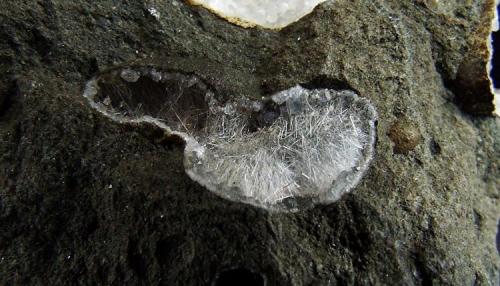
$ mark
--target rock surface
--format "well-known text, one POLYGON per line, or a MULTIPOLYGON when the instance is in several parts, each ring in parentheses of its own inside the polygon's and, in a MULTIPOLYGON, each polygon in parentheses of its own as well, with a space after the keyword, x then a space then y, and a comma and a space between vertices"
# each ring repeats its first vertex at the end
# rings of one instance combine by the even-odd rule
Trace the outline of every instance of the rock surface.
POLYGON ((500 263, 498 253, 498 177, 499 139, 498 118, 474 116, 463 112, 483 113, 488 93, 473 92, 479 79, 473 76, 485 63, 483 22, 491 20, 494 1, 368 0, 340 0, 320 5, 313 13, 279 32, 233 26, 207 11, 177 0, 117 1, 9 0, 0 2, 0 204, 0 285, 221 285, 242 276, 261 285, 498 285, 500 263), (82 96, 85 82, 98 73, 116 66, 146 65, 196 75, 206 80, 221 97, 259 97, 300 84, 313 88, 351 89, 375 104, 379 114, 375 160, 359 186, 337 203, 293 214, 276 214, 219 198, 190 180, 182 169, 182 145, 165 139, 156 128, 119 125, 93 110, 82 96), (389 135, 392 126, 406 119, 422 139, 406 153, 399 155, 389 135))

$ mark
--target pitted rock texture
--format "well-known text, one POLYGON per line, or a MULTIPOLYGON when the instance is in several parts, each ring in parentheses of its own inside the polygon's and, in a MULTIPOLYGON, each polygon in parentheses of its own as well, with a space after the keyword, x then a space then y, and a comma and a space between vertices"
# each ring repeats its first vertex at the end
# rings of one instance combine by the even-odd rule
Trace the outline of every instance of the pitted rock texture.
POLYGON ((495 244, 498 216, 498 171, 499 145, 498 119, 463 113, 480 109, 483 97, 470 98, 475 85, 463 81, 463 71, 484 60, 484 21, 490 22, 494 1, 340 0, 320 6, 298 22, 278 32, 237 27, 205 10, 177 0, 121 1, 6 0, 0 2, 0 98, 3 102, 0 111, 0 284, 13 285, 77 284, 120 285, 212 285, 230 277, 235 269, 269 285, 497 285, 500 262, 495 244), (182 148, 153 126, 122 126, 91 109, 81 95, 86 81, 109 68, 136 64, 149 64, 202 77, 221 97, 266 96, 299 84, 311 88, 349 89, 369 99, 378 110, 377 141, 373 165, 357 187, 337 203, 293 214, 271 214, 263 210, 219 198, 192 181, 182 170, 182 148), (394 154, 394 144, 388 134, 394 122, 409 119, 423 138, 408 154, 394 154))

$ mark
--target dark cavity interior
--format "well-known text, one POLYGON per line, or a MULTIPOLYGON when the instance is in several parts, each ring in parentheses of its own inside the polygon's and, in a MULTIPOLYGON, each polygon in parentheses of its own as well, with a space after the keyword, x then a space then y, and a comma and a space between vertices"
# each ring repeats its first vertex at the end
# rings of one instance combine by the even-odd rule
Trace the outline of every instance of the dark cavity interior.
MULTIPOLYGON (((492 70, 490 71, 490 75, 492 79, 494 87, 498 89, 499 87, 500 89, 500 31, 496 31, 492 33, 493 54, 492 61, 492 70)), ((500 12, 500 4, 497 8, 497 11, 500 12)))
POLYGON ((99 81, 99 92, 95 99, 114 111, 126 116, 133 117, 150 116, 163 120, 165 124, 177 130, 184 131, 190 131, 201 130, 205 126, 209 108, 205 98, 208 91, 206 85, 198 79, 192 76, 173 73, 164 75, 161 81, 155 81, 148 75, 143 75, 135 82, 128 82, 122 79, 119 74, 115 74, 102 77, 99 81))
POLYGON ((219 276, 216 281, 215 286, 236 286, 234 285, 243 286, 261 286, 265 285, 264 280, 262 276, 247 269, 243 268, 237 268, 222 272, 219 276))
POLYGON ((249 123, 249 133, 255 132, 260 129, 268 127, 273 124, 275 120, 279 118, 281 114, 280 107, 274 104, 270 103, 266 103, 263 108, 263 109, 257 112, 252 112, 249 123))

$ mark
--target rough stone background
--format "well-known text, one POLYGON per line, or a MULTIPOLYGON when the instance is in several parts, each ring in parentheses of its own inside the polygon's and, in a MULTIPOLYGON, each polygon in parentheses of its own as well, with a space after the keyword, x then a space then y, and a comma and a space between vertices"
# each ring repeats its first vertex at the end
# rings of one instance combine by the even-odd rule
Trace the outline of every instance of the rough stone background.
POLYGON ((498 118, 471 115, 487 112, 489 95, 477 88, 485 62, 485 39, 494 1, 374 0, 340 0, 322 5, 301 21, 279 32, 236 27, 200 8, 192 7, 179 0, 71 0, 2 0, 0 10, 0 285, 216 285, 219 274, 234 269, 253 272, 271 285, 499 285, 499 264, 497 227, 500 215, 498 185, 500 156, 498 118), (370 99, 379 111, 377 157, 359 186, 337 203, 294 214, 277 214, 221 199, 191 181, 182 169, 182 147, 157 143, 155 133, 116 124, 91 109, 82 97, 84 83, 98 72, 118 65, 150 65, 196 74, 210 82, 218 93, 228 96, 260 96, 301 83, 311 87, 349 88, 370 99), (153 7, 159 14, 158 18, 150 12, 153 7))

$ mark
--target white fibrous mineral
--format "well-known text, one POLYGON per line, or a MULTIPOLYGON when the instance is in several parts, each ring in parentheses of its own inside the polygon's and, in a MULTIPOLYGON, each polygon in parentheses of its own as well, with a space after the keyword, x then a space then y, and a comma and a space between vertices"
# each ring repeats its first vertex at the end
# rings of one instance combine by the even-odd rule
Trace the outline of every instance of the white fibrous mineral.
POLYGON ((92 106, 104 114, 121 123, 128 122, 154 124, 163 129, 167 135, 178 136, 185 140, 184 165, 186 173, 194 180, 216 194, 229 200, 246 203, 271 210, 294 211, 333 202, 355 187, 367 169, 374 153, 376 111, 370 102, 351 91, 339 91, 328 89, 306 89, 300 86, 296 86, 259 101, 244 99, 223 102, 199 79, 193 76, 142 69, 139 80, 131 82, 121 77, 118 70, 115 76, 104 76, 90 81, 84 94, 92 106))
POLYGON ((285 0, 283 1, 269 0, 188 0, 191 4, 202 6, 212 11, 218 15, 232 22, 246 27, 257 26, 261 26, 267 28, 282 28, 298 20, 308 14, 319 4, 327 0, 285 0))

